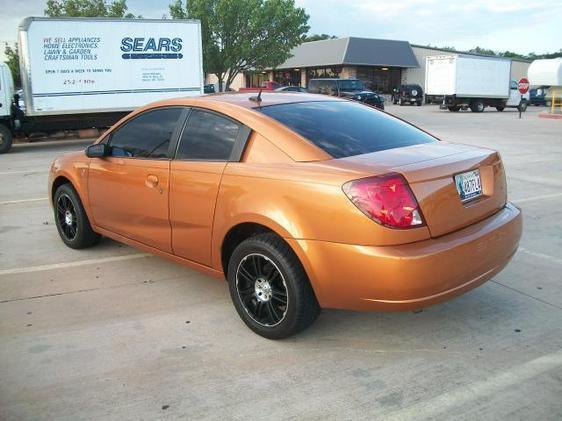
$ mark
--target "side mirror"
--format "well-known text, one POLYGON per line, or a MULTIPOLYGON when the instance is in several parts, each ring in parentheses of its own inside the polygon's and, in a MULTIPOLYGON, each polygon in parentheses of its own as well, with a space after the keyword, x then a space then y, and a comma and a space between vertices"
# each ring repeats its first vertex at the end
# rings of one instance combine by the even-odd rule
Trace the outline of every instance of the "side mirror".
POLYGON ((109 156, 109 148, 107 144, 105 143, 101 143, 97 144, 91 145, 87 147, 85 153, 87 157, 92 158, 101 158, 109 156))

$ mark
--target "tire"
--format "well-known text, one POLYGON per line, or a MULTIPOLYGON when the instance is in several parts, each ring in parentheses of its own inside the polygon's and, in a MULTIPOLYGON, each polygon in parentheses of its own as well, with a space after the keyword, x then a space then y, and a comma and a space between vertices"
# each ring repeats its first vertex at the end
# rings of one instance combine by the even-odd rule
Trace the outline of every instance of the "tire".
POLYGON ((479 101, 475 101, 471 102, 470 107, 470 108, 472 112, 476 112, 478 113, 483 112, 485 107, 483 102, 478 100, 479 101))
POLYGON ((499 113, 500 112, 504 111, 505 107, 503 106, 497 106, 496 109, 499 113))
POLYGON ((400 99, 399 104, 401 106, 405 105, 404 104, 404 100, 402 99, 400 99))
POLYGON ((11 148, 13 139, 11 131, 4 125, 0 123, 0 154, 8 152, 11 148))
POLYGON ((229 261, 227 276, 232 301, 240 317, 249 328, 257 334, 269 339, 282 339, 302 331, 314 322, 321 311, 307 276, 298 258, 286 243, 275 234, 267 233, 252 237, 244 241, 236 247, 229 261))
POLYGON ((459 112, 461 108, 460 106, 451 106, 447 107, 450 112, 459 112))
POLYGON ((516 108, 521 112, 525 112, 528 106, 528 102, 526 101, 522 101, 520 105, 516 108))
POLYGON ((62 240, 68 247, 75 249, 81 249, 90 247, 98 243, 101 236, 93 231, 80 199, 77 193, 71 184, 67 183, 58 187, 54 195, 53 200, 54 216, 57 229, 62 240))

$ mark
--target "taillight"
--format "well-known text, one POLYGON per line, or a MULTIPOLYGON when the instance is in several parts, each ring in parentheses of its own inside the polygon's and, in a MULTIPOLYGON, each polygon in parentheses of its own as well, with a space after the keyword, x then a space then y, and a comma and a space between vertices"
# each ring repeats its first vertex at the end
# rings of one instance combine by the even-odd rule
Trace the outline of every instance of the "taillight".
POLYGON ((418 204, 413 194, 406 181, 400 174, 395 173, 391 173, 380 176, 377 176, 351 181, 343 185, 343 191, 359 210, 378 223, 385 226, 402 229, 422 226, 424 224, 418 204))

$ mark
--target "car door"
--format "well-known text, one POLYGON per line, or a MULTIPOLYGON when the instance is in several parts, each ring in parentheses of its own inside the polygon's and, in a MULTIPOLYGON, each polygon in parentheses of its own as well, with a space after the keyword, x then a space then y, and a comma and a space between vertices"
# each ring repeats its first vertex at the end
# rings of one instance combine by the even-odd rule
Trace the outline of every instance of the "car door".
POLYGON ((239 160, 249 133, 248 128, 224 115, 214 112, 194 108, 190 113, 180 136, 175 159, 171 162, 170 181, 170 221, 172 232, 172 244, 174 254, 192 261, 207 265, 211 265, 211 240, 216 200, 220 185, 221 178, 227 162, 239 160))
POLYGON ((170 141, 178 135, 182 114, 187 112, 186 107, 165 107, 147 111, 126 122, 110 134, 107 140, 110 151, 110 157, 92 159, 89 166, 88 190, 90 206, 95 224, 104 229, 166 252, 171 252, 171 231, 168 212, 170 157, 170 141))

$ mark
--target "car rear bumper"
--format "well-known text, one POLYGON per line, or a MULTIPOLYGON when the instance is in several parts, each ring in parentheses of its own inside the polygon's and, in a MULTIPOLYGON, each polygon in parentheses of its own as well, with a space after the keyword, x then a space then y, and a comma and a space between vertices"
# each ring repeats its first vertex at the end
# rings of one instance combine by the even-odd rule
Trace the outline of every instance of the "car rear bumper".
POLYGON ((503 209, 487 219, 458 231, 440 237, 405 245, 380 247, 353 245, 310 240, 287 240, 295 247, 301 250, 305 256, 302 260, 311 280, 321 307, 357 310, 381 310, 390 311, 416 309, 447 300, 479 286, 502 270, 517 250, 522 231, 522 217, 519 209, 508 203, 503 209))

